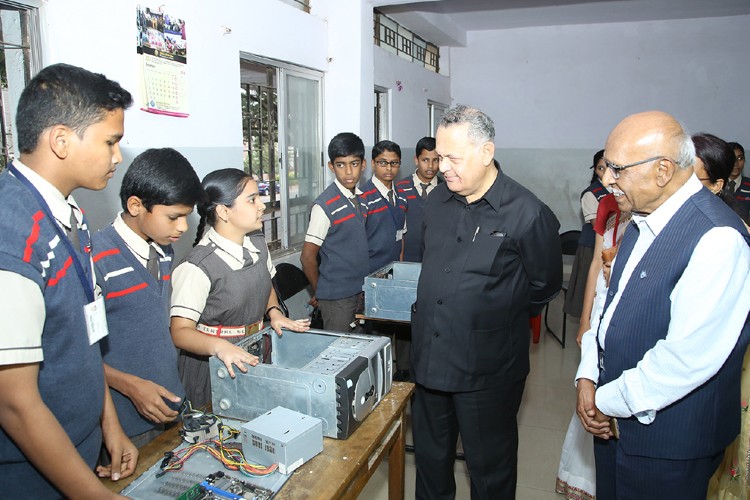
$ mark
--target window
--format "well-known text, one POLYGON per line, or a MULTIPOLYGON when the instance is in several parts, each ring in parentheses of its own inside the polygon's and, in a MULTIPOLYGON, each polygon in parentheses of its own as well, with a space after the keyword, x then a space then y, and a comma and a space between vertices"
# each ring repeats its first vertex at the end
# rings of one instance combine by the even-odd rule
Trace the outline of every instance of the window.
POLYGON ((36 8, 25 6, 11 2, 0 1, 0 146, 3 150, 0 154, 0 171, 15 158, 16 147, 14 143, 13 132, 15 125, 15 114, 20 94, 33 75, 40 70, 40 52, 38 12, 36 8))
POLYGON ((266 204, 263 227, 269 250, 276 251, 302 246, 309 219, 309 209, 316 197, 322 192, 323 166, 321 94, 322 77, 320 73, 250 55, 243 55, 241 61, 241 79, 240 90, 243 115, 243 146, 245 153, 245 170, 258 180, 261 197, 266 204))
POLYGON ((374 110, 374 131, 375 135, 373 144, 375 144, 382 140, 389 139, 389 107, 388 90, 380 87, 376 87, 374 93, 374 99, 375 103, 374 110))
POLYGON ((374 8, 373 12, 374 20, 374 44, 386 50, 407 60, 417 63, 434 72, 439 72, 439 47, 425 40, 378 11, 374 8))
POLYGON ((435 135, 435 133, 439 125, 441 119, 447 108, 447 106, 437 103, 428 100, 428 115, 430 134, 433 138, 435 135))
POLYGON ((305 12, 310 13, 310 0, 281 0, 282 2, 297 8, 305 12))

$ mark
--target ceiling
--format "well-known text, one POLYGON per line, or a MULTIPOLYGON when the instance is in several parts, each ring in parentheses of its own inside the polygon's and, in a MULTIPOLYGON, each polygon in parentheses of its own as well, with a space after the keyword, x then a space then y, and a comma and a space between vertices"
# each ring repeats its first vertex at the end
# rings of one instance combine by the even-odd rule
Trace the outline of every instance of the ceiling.
POLYGON ((432 0, 416 2, 412 0, 373 0, 374 6, 387 15, 425 39, 440 46, 463 46, 466 42, 466 33, 473 31, 545 26, 648 21, 750 15, 750 0, 432 0))

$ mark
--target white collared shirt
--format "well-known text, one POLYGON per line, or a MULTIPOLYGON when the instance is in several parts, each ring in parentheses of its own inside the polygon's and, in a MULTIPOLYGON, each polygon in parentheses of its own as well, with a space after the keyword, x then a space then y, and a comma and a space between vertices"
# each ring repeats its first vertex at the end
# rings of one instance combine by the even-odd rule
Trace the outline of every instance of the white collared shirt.
MULTIPOLYGON (((330 227, 330 221, 324 210, 318 204, 313 204, 311 211, 310 220, 305 238, 305 242, 309 242, 318 246, 322 246, 330 227)), ((363 193, 356 185, 355 192, 353 193, 342 185, 338 180, 333 180, 340 191, 344 198, 348 199, 352 206, 355 206, 353 199, 363 193)))
POLYGON ((392 187, 389 189, 381 180, 374 176, 371 179, 373 184, 378 190, 378 191, 387 202, 388 198, 388 193, 394 191, 394 201, 395 199, 395 192, 393 189, 394 185, 392 182, 392 187))
MULTIPOLYGON (((397 204, 396 197, 395 182, 392 183, 392 189, 389 190, 381 180, 374 176, 371 179, 374 185, 385 201, 386 203, 390 203, 388 200, 388 192, 391 191, 393 192, 394 203, 397 204)), ((400 241, 403 239, 403 235, 407 232, 407 227, 406 220, 404 220, 404 224, 402 228, 396 230, 396 241, 400 241)))
POLYGON ((149 250, 153 246, 161 258, 165 257, 163 250, 160 246, 154 242, 148 242, 136 233, 126 224, 122 218, 122 211, 116 217, 112 224, 114 229, 123 240, 131 252, 144 267, 147 267, 149 250))
MULTIPOLYGON (((685 270, 670 295, 670 322, 666 338, 657 342, 634 368, 624 371, 619 378, 597 389, 596 406, 606 415, 625 418, 633 415, 643 424, 651 423, 661 409, 682 398, 716 374, 734 348, 750 309, 750 249, 741 234, 729 227, 715 227, 705 233, 696 246, 685 270)), ((620 283, 626 285, 634 269, 655 239, 687 199, 703 187, 694 173, 684 185, 651 214, 645 217, 632 215, 640 230, 638 239, 623 270, 620 283)), ((597 321, 592 321, 592 328, 584 334, 582 341, 582 357, 576 379, 584 378, 597 382, 599 373, 596 340, 597 321)), ((626 286, 620 286, 609 307, 600 319, 599 337, 602 346, 606 351, 606 331, 626 286)), ((601 310, 594 310, 591 317, 601 317, 601 310)))
MULTIPOLYGON (((46 318, 44 298, 38 285, 28 278, 12 272, 0 270, 0 289, 13 291, 6 294, 0 304, 0 331, 5 332, 0 338, 0 365, 41 362, 44 358, 41 343, 41 338, 46 318)), ((55 186, 18 160, 14 160, 13 165, 39 192, 49 207, 54 218, 63 229, 70 230, 70 211, 72 207, 80 228, 82 221, 82 213, 72 195, 66 199, 55 186)))
MULTIPOLYGON (((211 280, 202 270, 192 263, 185 261, 176 267, 172 274, 172 290, 170 315, 183 317, 197 322, 204 308, 211 289, 211 280)), ((244 237, 242 246, 222 236, 211 227, 203 236, 198 245, 206 245, 213 243, 217 245, 216 255, 220 257, 232 270, 240 270, 244 264, 244 247, 249 250, 253 263, 257 262, 260 257, 260 251, 250 240, 248 236, 244 237)), ((269 253, 266 265, 272 278, 276 275, 276 271, 269 253)))
MULTIPOLYGON (((423 182, 418 176, 415 170, 415 172, 412 176, 413 183, 415 187, 417 196, 421 196, 422 190, 421 185, 423 182)), ((437 175, 432 178, 428 184, 427 188, 427 193, 428 197, 431 192, 438 184, 438 179, 437 175)))

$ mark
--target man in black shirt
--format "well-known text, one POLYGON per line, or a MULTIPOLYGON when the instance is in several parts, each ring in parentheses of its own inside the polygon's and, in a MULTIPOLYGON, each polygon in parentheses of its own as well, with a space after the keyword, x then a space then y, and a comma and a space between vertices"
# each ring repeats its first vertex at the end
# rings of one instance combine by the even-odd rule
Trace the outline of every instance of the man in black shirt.
POLYGON ((434 499, 456 497, 453 467, 457 437, 460 432, 471 480, 472 498, 507 499, 515 498, 518 434, 516 418, 529 368, 529 319, 560 291, 562 279, 562 259, 558 233, 559 223, 550 209, 526 189, 502 173, 494 157, 494 125, 488 116, 474 108, 459 106, 445 113, 436 134, 440 168, 446 182, 436 187, 428 199, 424 222, 424 254, 416 301, 412 313, 412 363, 417 385, 412 409, 417 471, 416 497, 434 499))

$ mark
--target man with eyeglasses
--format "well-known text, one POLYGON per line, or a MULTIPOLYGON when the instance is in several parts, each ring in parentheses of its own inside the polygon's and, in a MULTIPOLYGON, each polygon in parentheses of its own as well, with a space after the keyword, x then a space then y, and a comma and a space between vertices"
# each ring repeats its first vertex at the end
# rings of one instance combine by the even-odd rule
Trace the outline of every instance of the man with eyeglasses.
POLYGON ((621 210, 633 212, 633 224, 625 231, 613 268, 605 304, 591 314, 598 319, 582 340, 582 359, 576 376, 578 393, 577 412, 583 427, 595 437, 597 499, 604 500, 619 498, 706 498, 708 481, 718 466, 725 448, 739 432, 740 373, 743 358, 750 336, 750 325, 747 321, 750 304, 750 237, 738 217, 723 202, 704 187, 693 173, 695 153, 691 137, 671 115, 655 111, 631 115, 618 124, 608 137, 604 156, 607 168, 601 182, 610 187, 621 210), (715 265, 719 256, 723 265, 715 265))
POLYGON ((743 171, 745 164, 745 152, 743 146, 736 142, 731 142, 727 144, 734 150, 735 160, 733 168, 730 174, 727 190, 747 212, 750 212, 750 177, 743 176, 743 171))
POLYGON ((406 224, 406 215, 407 203, 405 198, 397 192, 394 185, 400 169, 401 161, 401 150, 399 145, 389 140, 383 140, 373 146, 372 155, 373 176, 364 184, 360 197, 366 218, 367 239, 369 250, 369 272, 371 273, 394 261, 402 260, 403 244, 403 236, 407 229, 406 224))

